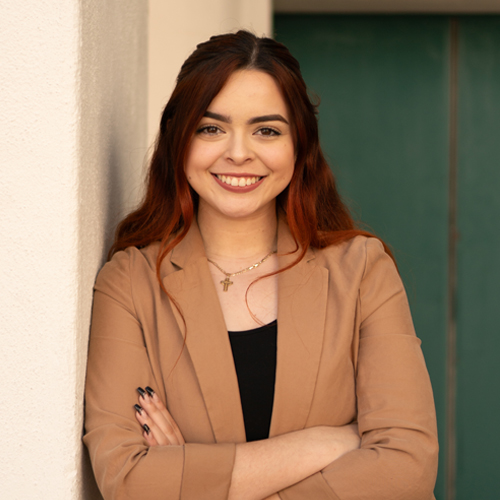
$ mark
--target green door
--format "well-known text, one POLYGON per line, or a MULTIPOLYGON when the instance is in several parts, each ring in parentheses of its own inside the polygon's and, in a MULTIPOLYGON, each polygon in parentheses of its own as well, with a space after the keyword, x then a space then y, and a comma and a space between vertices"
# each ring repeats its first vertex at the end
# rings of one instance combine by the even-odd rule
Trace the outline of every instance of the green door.
POLYGON ((496 477, 500 439, 495 433, 500 407, 500 364, 494 361, 500 354, 500 255, 499 235, 500 205, 500 17, 384 16, 284 15, 275 16, 275 37, 287 45, 300 62, 306 82, 319 99, 321 141, 344 196, 355 215, 393 247, 404 280, 434 388, 441 448, 439 474, 435 492, 437 499, 499 499, 500 482, 496 477))

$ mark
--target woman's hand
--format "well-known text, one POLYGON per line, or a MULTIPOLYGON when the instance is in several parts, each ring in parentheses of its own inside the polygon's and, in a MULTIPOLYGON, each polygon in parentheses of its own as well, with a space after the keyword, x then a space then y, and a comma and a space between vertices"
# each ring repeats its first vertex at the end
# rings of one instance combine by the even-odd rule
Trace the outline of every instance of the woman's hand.
MULTIPOLYGON (((338 458, 344 454, 354 450, 359 449, 361 443, 361 439, 359 433, 358 424, 350 424, 340 427, 334 428, 335 436, 339 444, 340 449, 343 450, 339 454, 338 458)), ((330 433, 332 428, 326 428, 325 430, 330 433)))
POLYGON ((145 390, 139 387, 137 390, 140 394, 139 399, 139 404, 135 405, 136 413, 136 418, 144 429, 143 435, 150 446, 155 446, 162 445, 166 446, 173 445, 183 445, 185 441, 176 423, 155 392, 148 386, 145 390))

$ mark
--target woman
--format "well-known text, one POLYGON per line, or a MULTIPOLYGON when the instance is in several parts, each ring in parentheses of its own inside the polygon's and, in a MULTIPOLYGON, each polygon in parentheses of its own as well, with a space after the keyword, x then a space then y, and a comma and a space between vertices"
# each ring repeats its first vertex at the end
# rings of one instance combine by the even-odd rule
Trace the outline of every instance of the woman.
POLYGON ((437 438, 431 387, 401 281, 387 248, 377 239, 357 229, 341 201, 319 145, 316 117, 297 63, 282 44, 242 31, 215 37, 200 45, 183 65, 175 89, 163 113, 143 204, 119 225, 110 260, 102 270, 96 283, 87 382, 85 439, 103 498, 181 499, 432 499, 437 463, 437 438), (136 406, 132 402, 137 386, 140 394, 136 406))

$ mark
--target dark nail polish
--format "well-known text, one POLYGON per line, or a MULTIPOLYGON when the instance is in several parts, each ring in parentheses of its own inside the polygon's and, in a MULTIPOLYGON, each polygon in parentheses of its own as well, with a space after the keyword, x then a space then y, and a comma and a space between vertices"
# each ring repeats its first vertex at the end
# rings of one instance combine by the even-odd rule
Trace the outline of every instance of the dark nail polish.
POLYGON ((137 404, 135 404, 134 407, 138 413, 142 415, 142 412, 143 410, 141 406, 137 404))
POLYGON ((147 434, 149 435, 150 431, 150 429, 147 424, 143 424, 143 427, 147 434))
POLYGON ((140 387, 138 387, 137 390, 142 397, 144 398, 146 396, 146 392, 140 387))
POLYGON ((154 390, 148 386, 146 386, 145 389, 150 396, 153 397, 154 393, 154 390))

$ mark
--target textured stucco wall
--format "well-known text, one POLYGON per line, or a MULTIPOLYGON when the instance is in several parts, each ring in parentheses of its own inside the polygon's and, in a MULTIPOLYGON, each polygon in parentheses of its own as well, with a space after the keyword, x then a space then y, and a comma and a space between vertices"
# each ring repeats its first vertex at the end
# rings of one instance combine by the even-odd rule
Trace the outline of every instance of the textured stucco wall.
POLYGON ((0 236, 1 351, 0 376, 1 392, 9 396, 0 401, 2 444, 0 463, 2 497, 8 499, 75 498, 75 456, 77 436, 74 414, 78 411, 75 399, 76 366, 75 343, 78 296, 77 251, 78 208, 77 201, 77 161, 78 108, 76 80, 78 72, 78 3, 32 0, 13 2, 5 0, 1 2, 2 26, 0 32, 1 61, 0 78, 0 146, 1 164, 0 187, 0 236))
POLYGON ((1 499, 98 499, 81 444, 84 375, 93 282, 110 240, 111 229, 120 214, 135 203, 145 153, 146 131, 147 53, 147 3, 133 0, 24 0, 20 2, 0 0, 1 23, 0 38, 0 202, 0 323, 1 341, 0 386, 3 396, 0 403, 2 453, 0 459, 1 499))
POLYGON ((149 16, 149 48, 148 117, 148 144, 152 143, 157 132, 161 112, 167 101, 174 86, 176 77, 183 62, 200 42, 207 40, 210 36, 243 28, 249 29, 258 35, 272 36, 272 0, 212 0, 208 2, 204 0, 187 0, 179 1, 149 0, 150 5, 149 16))

